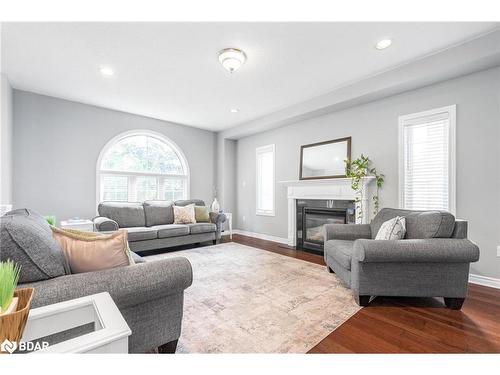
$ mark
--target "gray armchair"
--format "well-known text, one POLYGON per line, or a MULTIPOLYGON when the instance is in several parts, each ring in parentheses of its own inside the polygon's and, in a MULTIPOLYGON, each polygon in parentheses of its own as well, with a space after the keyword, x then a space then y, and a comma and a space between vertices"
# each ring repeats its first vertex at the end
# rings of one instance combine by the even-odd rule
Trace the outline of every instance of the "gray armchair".
POLYGON ((372 296, 443 297, 447 308, 460 309, 467 294, 469 271, 469 263, 479 260, 479 248, 467 238, 467 221, 457 220, 450 213, 439 211, 415 211, 385 208, 380 211, 371 224, 330 224, 324 226, 324 257, 328 270, 337 274, 346 286, 352 289, 356 302, 362 306, 368 305, 372 296), (396 216, 405 216, 407 233, 404 240, 374 240, 382 223, 396 216))

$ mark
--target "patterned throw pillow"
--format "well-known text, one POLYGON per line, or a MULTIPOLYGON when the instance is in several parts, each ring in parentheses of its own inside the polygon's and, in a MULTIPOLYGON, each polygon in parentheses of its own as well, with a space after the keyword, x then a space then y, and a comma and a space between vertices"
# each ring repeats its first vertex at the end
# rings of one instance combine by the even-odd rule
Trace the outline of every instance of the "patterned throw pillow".
POLYGON ((406 225, 405 218, 398 216, 394 218, 387 221, 382 224, 374 240, 400 240, 404 238, 406 231, 406 225))
POLYGON ((185 224, 196 223, 195 216, 195 204, 189 204, 191 205, 183 206, 173 206, 174 212, 174 224, 185 224))

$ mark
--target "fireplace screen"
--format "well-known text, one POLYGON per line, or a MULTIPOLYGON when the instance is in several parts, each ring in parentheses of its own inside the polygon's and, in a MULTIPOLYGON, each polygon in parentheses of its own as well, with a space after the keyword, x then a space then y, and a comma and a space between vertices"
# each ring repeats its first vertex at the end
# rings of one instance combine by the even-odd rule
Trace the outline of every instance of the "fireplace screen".
POLYGON ((334 211, 326 210, 310 210, 306 209, 304 221, 305 235, 304 241, 311 242, 319 244, 323 244, 323 225, 328 224, 345 224, 346 220, 345 216, 345 212, 334 211))
POLYGON ((296 219, 297 217, 296 238, 297 248, 311 250, 315 252, 323 252, 323 226, 326 224, 343 224, 355 222, 355 214, 354 201, 342 200, 297 200, 296 219))

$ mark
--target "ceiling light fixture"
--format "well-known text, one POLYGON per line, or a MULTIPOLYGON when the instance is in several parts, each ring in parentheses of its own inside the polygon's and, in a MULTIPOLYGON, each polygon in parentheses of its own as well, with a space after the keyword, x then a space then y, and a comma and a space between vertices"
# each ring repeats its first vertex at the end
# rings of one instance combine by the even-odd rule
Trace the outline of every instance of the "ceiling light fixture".
POLYGON ((232 113, 238 113, 240 111, 239 108, 233 108, 229 111, 232 113))
POLYGON ((104 66, 100 68, 100 71, 103 76, 110 77, 114 75, 114 71, 109 67, 104 66))
POLYGON ((246 54, 241 50, 234 48, 227 48, 219 51, 219 61, 225 69, 232 73, 239 69, 246 61, 246 54))
POLYGON ((392 40, 390 39, 382 39, 376 43, 375 48, 378 50, 382 50, 387 48, 392 45, 392 40))

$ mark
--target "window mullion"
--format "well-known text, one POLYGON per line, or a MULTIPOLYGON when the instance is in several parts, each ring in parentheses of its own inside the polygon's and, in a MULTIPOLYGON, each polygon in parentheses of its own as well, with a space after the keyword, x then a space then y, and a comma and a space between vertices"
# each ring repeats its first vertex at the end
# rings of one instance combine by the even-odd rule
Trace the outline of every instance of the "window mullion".
POLYGON ((129 175, 128 178, 128 201, 131 202, 136 202, 137 200, 137 176, 129 175))

